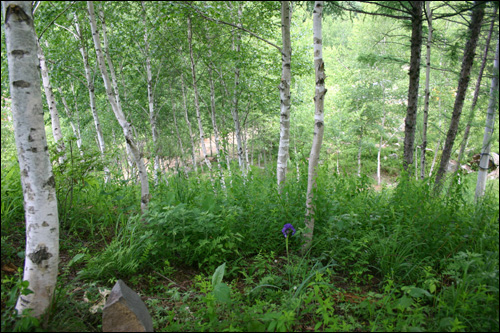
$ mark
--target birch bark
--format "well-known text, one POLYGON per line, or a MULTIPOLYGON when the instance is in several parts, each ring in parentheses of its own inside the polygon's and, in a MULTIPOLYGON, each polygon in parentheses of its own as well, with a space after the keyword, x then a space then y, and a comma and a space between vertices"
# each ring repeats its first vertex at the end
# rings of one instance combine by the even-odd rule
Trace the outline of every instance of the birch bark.
POLYGON ((144 35, 144 40, 146 60, 147 86, 148 97, 149 119, 152 133, 154 162, 153 167, 153 174, 155 185, 158 185, 158 181, 160 173, 161 173, 159 161, 158 131, 157 128, 157 114, 154 107, 153 82, 152 78, 151 61, 149 52, 149 48, 148 33, 146 23, 146 13, 145 8, 144 1, 142 1, 143 13, 144 35))
MULTIPOLYGON (((244 175, 246 167, 243 156, 243 151, 241 133, 241 129, 238 111, 238 101, 239 103, 238 93, 240 70, 238 66, 239 65, 235 65, 234 72, 234 79, 233 102, 232 115, 235 129, 235 133, 237 145, 237 150, 239 165, 242 172, 244 175)), ((232 49, 238 53, 240 52, 241 42, 241 35, 238 31, 235 37, 233 34, 233 40, 232 49)), ((241 23, 242 9, 243 3, 239 1, 238 14, 238 21, 237 26, 241 28, 241 23)))
POLYGON ((499 42, 497 42, 493 71, 493 75, 490 92, 490 98, 488 107, 486 123, 484 132, 480 163, 476 187, 475 198, 476 202, 480 197, 484 196, 489 162, 489 156, 493 134, 495 121, 494 119, 496 108, 496 104, 498 97, 499 64, 499 42))
POLYGON ((5 32, 14 130, 23 191, 26 226, 26 254, 23 279, 29 282, 29 289, 35 293, 20 296, 15 307, 21 315, 27 309, 32 309, 32 315, 39 317, 48 309, 53 297, 58 273, 59 251, 59 226, 55 183, 48 151, 43 115, 40 79, 39 61, 37 57, 37 40, 34 29, 31 1, 2 1, 2 8, 5 25, 5 32))
POLYGON ((59 94, 60 92, 62 102, 69 121, 73 131, 73 133, 76 139, 77 145, 78 148, 81 156, 83 156, 82 145, 82 141, 81 137, 80 128, 77 124, 74 123, 73 118, 73 113, 72 113, 62 92, 61 88, 59 88, 59 94))
MULTIPOLYGON (((147 208, 150 198, 148 179, 147 171, 138 147, 133 136, 131 124, 126 119, 119 102, 119 97, 116 93, 117 88, 115 79, 114 90, 112 89, 101 47, 101 43, 95 17, 93 2, 88 0, 88 7, 89 11, 91 28, 98 62, 104 83, 109 102, 110 103, 116 118, 123 130, 127 146, 133 159, 138 169, 141 186, 141 211, 143 211, 147 208)), ((105 37, 105 46, 106 50, 110 50, 107 46, 107 40, 105 37)), ((111 60, 108 65, 113 73, 111 60)))
POLYGON ((201 152, 204 159, 205 163, 208 168, 210 172, 210 176, 213 184, 212 171, 211 162, 209 161, 204 138, 204 132, 201 119, 198 90, 196 80, 196 73, 193 53, 192 44, 192 29, 191 18, 189 17, 187 18, 188 26, 188 38, 190 57, 192 77, 193 83, 195 108, 198 122, 200 140, 201 152))
POLYGON ((314 222, 315 207, 312 202, 313 198, 313 190, 316 186, 317 168, 324 130, 324 97, 327 91, 325 88, 325 77, 324 64, 322 56, 322 19, 323 1, 316 1, 313 13, 313 34, 314 56, 315 78, 316 84, 314 102, 315 100, 314 133, 313 142, 309 160, 307 193, 306 198, 306 207, 307 211, 306 216, 305 223, 308 230, 304 234, 305 243, 303 249, 306 250, 310 247, 312 241, 314 229, 314 222))
POLYGON ((59 163, 63 164, 66 158, 65 153, 65 146, 61 129, 59 114, 57 109, 57 105, 51 84, 50 83, 49 72, 43 51, 39 43, 37 43, 37 48, 39 61, 41 69, 42 82, 48 105, 51 118, 52 132, 56 145, 57 150, 61 155, 59 158, 59 163))
POLYGON ((289 150, 290 116, 291 99, 290 95, 291 75, 291 47, 290 32, 291 8, 288 1, 281 1, 281 16, 282 38, 283 47, 281 52, 282 58, 282 73, 281 82, 279 86, 281 103, 280 106, 280 138, 277 163, 277 174, 278 192, 281 193, 283 185, 286 179, 287 165, 289 154, 289 150))
MULTIPOLYGON (((89 92, 89 96, 90 106, 94 123, 96 130, 98 145, 99 149, 101 153, 101 157, 104 161, 105 151, 105 143, 103 134, 101 129, 100 122, 97 112, 96 104, 95 91, 92 75, 87 52, 85 48, 84 43, 83 37, 80 29, 78 17, 74 13, 74 19, 76 31, 76 37, 80 45, 79 49, 81 54, 84 66, 86 80, 87 82, 87 88, 89 92)), ((105 167, 105 175, 106 180, 108 179, 109 169, 105 167)))
POLYGON ((197 166, 195 154, 196 154, 196 150, 194 140, 194 135, 192 129, 191 123, 188 116, 188 112, 186 100, 185 86, 184 81, 183 75, 181 72, 181 87, 182 89, 183 103, 185 120, 188 126, 189 133, 191 144, 192 159, 193 167, 196 174, 197 170, 197 166))
MULTIPOLYGON (((216 120, 215 92, 215 89, 212 74, 212 66, 209 60, 208 70, 208 74, 210 90, 210 97, 211 115, 212 125, 214 133, 215 147, 218 166, 219 172, 219 176, 222 188, 225 189, 225 180, 220 161, 221 159, 220 152, 220 148, 219 133, 216 120)), ((210 37, 207 35, 207 40, 209 41, 209 45, 208 56, 210 60, 212 56, 212 53, 210 41, 210 37)))

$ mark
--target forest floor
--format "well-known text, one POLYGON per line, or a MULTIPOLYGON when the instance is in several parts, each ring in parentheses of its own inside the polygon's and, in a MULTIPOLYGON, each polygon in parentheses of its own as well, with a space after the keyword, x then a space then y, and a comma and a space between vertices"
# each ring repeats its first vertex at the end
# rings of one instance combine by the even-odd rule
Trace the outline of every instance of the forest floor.
POLYGON ((156 331, 450 331, 499 331, 498 255, 498 180, 489 181, 487 198, 478 205, 473 202, 473 177, 465 177, 460 183, 453 183, 444 197, 432 197, 428 183, 402 180, 383 174, 383 187, 374 186, 371 177, 341 177, 320 172, 314 246, 305 255, 301 254, 301 243, 305 181, 286 184, 284 198, 276 195, 273 173, 255 169, 247 181, 236 175, 227 180, 228 189, 218 188, 215 196, 209 179, 184 179, 178 175, 167 185, 155 188, 148 212, 141 216, 137 214, 138 189, 99 182, 89 178, 74 191, 73 203, 60 202, 60 272, 53 305, 41 321, 28 316, 18 317, 13 309, 17 298, 26 287, 21 281, 24 253, 24 227, 20 186, 14 194, 2 174, 2 293, 2 331, 102 331, 102 307, 109 291, 119 278, 139 294, 150 311, 156 331), (296 234, 285 239, 281 232, 284 223, 292 223, 297 229, 296 234))

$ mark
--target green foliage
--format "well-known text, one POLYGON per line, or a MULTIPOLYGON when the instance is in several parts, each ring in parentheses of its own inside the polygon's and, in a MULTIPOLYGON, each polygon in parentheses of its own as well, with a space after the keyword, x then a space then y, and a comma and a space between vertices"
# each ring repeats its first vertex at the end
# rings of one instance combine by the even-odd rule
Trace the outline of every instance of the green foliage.
POLYGON ((40 320, 30 315, 31 309, 25 309, 21 315, 15 308, 19 295, 28 295, 34 292, 29 289, 29 281, 23 281, 21 277, 21 271, 20 269, 17 275, 10 277, 2 278, 2 294, 1 292, 2 303, 5 303, 5 309, 2 307, 1 324, 1 328, 2 332, 17 332, 38 331, 42 331, 40 328, 40 320))

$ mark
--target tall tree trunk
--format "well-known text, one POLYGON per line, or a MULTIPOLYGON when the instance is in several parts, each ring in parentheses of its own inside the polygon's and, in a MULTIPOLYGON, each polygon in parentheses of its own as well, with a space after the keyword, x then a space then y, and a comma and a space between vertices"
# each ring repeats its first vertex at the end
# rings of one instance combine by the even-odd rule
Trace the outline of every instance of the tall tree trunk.
POLYGON ((425 176, 425 165, 427 142, 428 113, 429 108, 430 88, 430 77, 431 55, 431 45, 433 29, 432 26, 432 11, 430 8, 430 1, 425 1, 426 9, 428 20, 428 35, 426 47, 427 50, 426 55, 426 72, 425 89, 424 110, 422 135, 421 156, 420 166, 421 170, 420 177, 423 180, 425 176))
POLYGON ((357 162, 358 166, 357 175, 359 177, 361 177, 361 162, 362 144, 363 134, 363 130, 362 130, 359 138, 358 147, 357 162))
POLYGON ((186 179, 188 176, 187 169, 183 159, 185 155, 185 151, 184 150, 182 140, 179 131, 176 118, 176 106, 174 101, 172 104, 172 112, 174 123, 175 131, 178 142, 181 152, 181 156, 180 160, 181 160, 185 175, 186 175, 186 179))
MULTIPOLYGON (((436 147, 434 153, 433 161, 432 161, 429 173, 429 177, 431 177, 434 169, 436 160, 437 158, 438 152, 441 146, 441 134, 442 122, 442 118, 440 115, 439 119, 439 123, 438 127, 439 131, 438 141, 436 145, 436 147)), ((438 103, 438 108, 441 112, 441 98, 439 98, 438 103)))
MULTIPOLYGON (((219 138, 219 132, 216 119, 215 93, 215 89, 212 74, 212 66, 209 61, 208 70, 208 75, 210 90, 210 96, 211 118, 215 144, 216 156, 218 165, 219 175, 220 181, 223 189, 225 189, 225 181, 224 176, 221 165, 220 145, 219 138)), ((209 44, 208 57, 211 58, 212 56, 211 44, 209 44)), ((210 42, 210 38, 208 35, 207 38, 210 42)), ((211 150, 212 153, 212 147, 211 150)))
MULTIPOLYGON (((377 155, 377 184, 380 185, 381 183, 381 152, 383 144, 383 134, 381 133, 380 137, 378 150, 377 155)), ((385 91, 383 94, 383 115, 381 127, 382 127, 382 131, 384 131, 385 119, 386 119, 385 102, 385 91)), ((338 172, 338 153, 337 155, 337 174, 338 172)))
POLYGON ((73 115, 62 92, 61 88, 59 88, 59 91, 61 95, 61 99, 67 116, 69 121, 72 128, 73 133, 76 139, 77 145, 78 148, 81 156, 83 156, 81 135, 79 126, 76 125, 73 120, 73 115))
POLYGON ((291 12, 291 8, 288 1, 281 1, 281 17, 282 39, 283 48, 281 53, 282 57, 282 73, 281 82, 279 86, 280 94, 280 139, 278 152, 277 169, 277 174, 278 192, 281 193, 282 187, 286 179, 287 165, 289 154, 289 148, 290 116, 291 100, 290 96, 291 74, 291 43, 290 34, 291 12))
POLYGON ((470 78, 470 72, 474 61, 475 51, 481 28, 481 24, 484 16, 484 3, 475 7, 474 6, 468 32, 469 39, 468 40, 465 47, 462 65, 454 106, 453 112, 442 155, 439 169, 438 169, 435 182, 434 191, 437 195, 441 191, 443 180, 450 158, 457 131, 466 93, 470 78))
MULTIPOLYGON (((93 4, 92 1, 88 1, 88 7, 93 38, 98 62, 104 83, 109 102, 110 103, 116 118, 122 128, 128 149, 138 169, 141 186, 141 211, 143 211, 147 208, 150 198, 148 179, 147 171, 138 147, 134 139, 134 137, 131 124, 126 119, 119 102, 119 98, 116 94, 117 87, 115 80, 114 89, 112 89, 101 47, 101 43, 95 17, 93 4)), ((112 70, 112 64, 109 60, 108 65, 112 70)), ((105 44, 105 49, 109 50, 106 42, 105 44)))
POLYGON ((313 142, 309 160, 307 193, 306 198, 306 207, 307 211, 306 216, 305 223, 308 230, 304 234, 305 243, 303 249, 306 250, 310 247, 313 237, 314 227, 314 221, 315 207, 312 202, 313 198, 313 190, 316 186, 317 167, 321 148, 324 130, 324 97, 327 91, 325 88, 325 77, 324 64, 322 56, 322 19, 323 1, 316 1, 314 6, 313 17, 313 34, 314 56, 315 78, 316 84, 314 102, 315 100, 314 133, 313 142))
POLYGON ((212 176, 212 169, 211 164, 208 158, 205 142, 204 132, 202 124, 200 111, 198 90, 196 80, 196 72, 193 53, 192 44, 192 30, 191 19, 188 15, 187 21, 188 25, 188 38, 191 68, 193 84, 194 94, 194 99, 196 114, 198 122, 199 133, 200 139, 201 152, 204 159, 205 163, 209 170, 212 183, 214 182, 212 176))
POLYGON ((406 171, 410 171, 407 169, 412 165, 416 126, 418 99, 419 82, 420 72, 420 65, 422 38, 422 11, 423 1, 412 1, 410 2, 412 9, 412 24, 411 47, 411 55, 410 59, 408 101, 407 112, 405 122, 404 157, 403 166, 406 171))
MULTIPOLYGON (((245 174, 245 164, 243 156, 243 152, 241 128, 238 111, 238 104, 239 100, 238 93, 240 70, 237 63, 234 69, 234 79, 233 102, 233 106, 231 111, 233 119, 235 131, 234 134, 236 136, 238 159, 240 168, 243 174, 245 174)), ((232 48, 237 54, 240 52, 241 44, 241 35, 238 30, 235 37, 233 34, 233 43, 232 48)), ((242 10, 243 2, 238 2, 238 19, 237 26, 241 27, 241 22, 242 10)), ((233 143, 234 146, 234 140, 233 143)))
POLYGON ((158 142, 157 119, 157 114, 154 107, 153 83, 152 78, 152 74, 151 61, 149 53, 149 47, 148 34, 146 22, 146 9, 143 1, 142 0, 143 13, 144 35, 144 50, 146 58, 147 89, 148 95, 148 99, 149 119, 152 133, 153 147, 153 157, 154 161, 153 168, 153 174, 155 185, 158 185, 159 177, 161 173, 159 162, 159 149, 158 142))
POLYGON ((48 151, 43 115, 40 79, 39 61, 37 57, 37 38, 35 34, 31 2, 27 1, 2 1, 2 8, 5 21, 5 31, 13 120, 15 136, 24 200, 26 227, 26 254, 23 279, 29 282, 29 288, 34 293, 19 296, 16 308, 21 315, 25 309, 32 309, 32 315, 39 317, 48 309, 53 297, 58 273, 59 251, 59 226, 55 183, 48 151))
POLYGON ((188 112, 186 100, 185 86, 184 82, 183 73, 181 73, 181 87, 182 89, 183 103, 185 120, 188 126, 189 133, 191 144, 191 152, 193 167, 193 171, 197 172, 196 154, 196 150, 194 140, 194 135, 192 129, 191 123, 188 116, 188 112))
POLYGON ((489 163, 489 157, 494 128, 495 120, 494 120, 496 108, 496 103, 498 96, 499 65, 499 42, 497 42, 493 71, 493 75, 490 92, 490 98, 488 106, 487 116, 485 128, 481 153, 481 157, 476 187, 475 197, 476 201, 485 194, 486 181, 489 163))
POLYGON ((484 70, 486 65, 489 46, 495 22, 497 19, 496 13, 498 8, 494 6, 493 18, 491 23, 489 32, 487 37, 481 65, 478 76, 474 92, 474 95, 466 127, 464 133, 462 142, 457 160, 457 164, 454 172, 456 173, 459 170, 465 149, 467 145, 472 122, 474 117, 475 111, 475 106, 476 106, 480 90, 480 87, 484 70))
MULTIPOLYGON (((90 106, 94 123, 96 130, 98 145, 99 149, 101 153, 101 157, 104 162, 105 152, 105 143, 104 138, 101 127, 99 118, 97 112, 96 104, 95 91, 92 75, 87 52, 84 45, 84 40, 80 29, 78 17, 75 12, 74 19, 76 31, 76 36, 74 37, 78 40, 80 53, 81 53, 84 66, 85 75, 87 83, 87 88, 89 92, 89 98, 90 106)), ((104 167, 105 175, 105 180, 107 183, 109 176, 109 170, 107 166, 104 167)))
POLYGON ((50 84, 49 72, 43 51, 39 43, 37 43, 38 58, 40 63, 42 80, 43 85, 51 118, 52 129, 53 135, 58 153, 62 155, 59 158, 59 163, 63 164, 66 158, 65 153, 65 146, 63 138, 57 106, 51 83, 50 84))

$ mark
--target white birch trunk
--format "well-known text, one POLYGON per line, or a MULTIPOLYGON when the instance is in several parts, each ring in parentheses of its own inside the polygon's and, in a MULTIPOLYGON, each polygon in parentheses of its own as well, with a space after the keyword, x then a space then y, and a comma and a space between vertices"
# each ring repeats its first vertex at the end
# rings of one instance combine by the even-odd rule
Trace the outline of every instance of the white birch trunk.
POLYGON ((66 158, 65 153, 65 146, 61 129, 60 121, 55 98, 52 87, 50 83, 49 72, 43 52, 41 47, 37 42, 37 48, 39 61, 41 69, 41 73, 43 86, 44 89, 51 118, 52 129, 52 133, 56 144, 57 150, 60 154, 62 154, 59 158, 59 163, 63 164, 66 158))
MULTIPOLYGON (((144 211, 147 207, 150 197, 147 171, 141 156, 138 146, 136 145, 132 131, 131 124, 127 122, 119 103, 119 98, 113 90, 110 82, 101 48, 101 43, 97 27, 92 0, 88 2, 88 7, 93 38, 98 62, 101 72, 108 98, 116 118, 123 130, 127 146, 130 150, 133 159, 137 167, 141 184, 141 211, 144 211)), ((105 43, 105 48, 109 50, 108 46, 105 43)), ((108 66, 112 64, 109 62, 108 66)))
POLYGON ((208 158, 206 147, 204 140, 204 132, 201 120, 198 91, 196 81, 196 73, 193 53, 192 46, 192 33, 191 18, 189 17, 187 18, 188 26, 188 38, 190 57, 192 77, 193 82, 194 96, 194 100, 196 113, 198 124, 199 131, 201 152, 204 159, 205 163, 209 170, 212 183, 214 182, 211 174, 212 170, 211 164, 208 158))
POLYGON ((161 173, 160 169, 158 152, 159 152, 158 142, 157 119, 157 115, 154 106, 154 102, 153 87, 152 78, 151 61, 149 53, 149 48, 148 35, 146 23, 144 1, 142 1, 142 5, 144 9, 143 19, 144 27, 144 38, 145 46, 146 62, 147 84, 148 99, 149 117, 150 124, 152 133, 153 147, 153 157, 154 161, 153 168, 153 174, 155 186, 157 186, 159 177, 161 173))
MULTIPOLYGON (((210 64, 208 66, 208 74, 210 90, 210 97, 211 115, 212 125, 214 133, 215 147, 218 166, 219 172, 219 176, 222 188, 226 189, 224 176, 220 162, 221 157, 220 154, 220 150, 219 133, 216 120, 215 94, 215 90, 212 75, 212 68, 210 64)), ((209 43, 208 57, 211 58, 212 55, 211 46, 209 43)), ((209 36, 207 36, 207 39, 210 40, 209 36)))
POLYGON ((191 144, 191 152, 193 167, 193 168, 196 174, 197 171, 196 156, 195 157, 196 151, 194 140, 194 135, 192 129, 191 123, 188 116, 188 112, 186 100, 186 96, 184 82, 183 74, 181 72, 181 84, 183 99, 183 103, 185 120, 188 126, 189 133, 191 144))
POLYGON ((475 200, 477 201, 480 197, 484 196, 489 163, 489 157, 494 128, 495 120, 494 120, 496 108, 496 103, 498 96, 499 65, 499 42, 497 42, 493 71, 493 76, 491 84, 489 104, 488 105, 486 122, 483 139, 482 149, 475 194, 475 200))
MULTIPOLYGON (((428 113, 429 108, 430 88, 430 78, 431 56, 431 45, 433 29, 432 24, 432 11, 430 8, 430 0, 425 3, 428 21, 428 35, 426 47, 427 48, 426 57, 426 72, 425 87, 424 110, 422 136, 421 156, 420 165, 421 170, 420 174, 420 178, 424 180, 425 174, 425 160, 426 156, 425 152, 427 147, 427 135, 428 113)), ((415 159, 417 158, 415 155, 415 159)))
MULTIPOLYGON (((86 80, 87 82, 87 88, 89 92, 89 96, 90 106, 94 123, 96 130, 98 145, 99 149, 101 153, 101 157, 104 162, 105 152, 105 143, 103 134, 101 129, 100 122, 97 112, 96 104, 95 91, 92 75, 87 52, 84 46, 84 42, 79 25, 78 15, 74 14, 74 19, 76 31, 76 37, 80 45, 79 49, 81 54, 84 66, 86 80)), ((109 176, 109 170, 107 166, 104 166, 105 176, 105 180, 107 183, 109 176)))
MULTIPOLYGON (((432 161, 429 173, 429 177, 431 177, 436 163, 438 152, 440 148, 441 144, 441 135, 440 136, 439 134, 438 140, 434 153, 433 161, 432 161)), ((441 134, 442 122, 442 117, 439 118, 439 123, 438 127, 439 129, 439 133, 441 134)), ((439 98, 438 103, 438 109, 441 110, 441 98, 439 98)))
POLYGON ((178 141, 179 146, 181 151, 181 157, 180 159, 182 163, 182 165, 186 178, 188 177, 187 169, 183 159, 185 155, 185 152, 183 146, 181 137, 179 131, 176 118, 176 107, 174 102, 172 105, 172 112, 174 123, 175 131, 178 141))
MULTIPOLYGON (((233 119, 235 131, 234 134, 236 136, 237 146, 237 150, 239 165, 244 176, 246 172, 245 170, 246 168, 245 163, 243 157, 243 150, 241 134, 241 129, 238 111, 238 100, 239 102, 238 93, 240 70, 237 64, 234 69, 234 79, 233 102, 233 107, 231 111, 233 119)), ((240 52, 241 42, 241 36, 239 32, 236 32, 236 38, 233 34, 233 39, 232 50, 238 53, 240 52)), ((242 6, 242 2, 239 2, 238 6, 238 19, 237 26, 241 27, 242 6)), ((233 144, 234 146, 234 139, 233 144)))
POLYGON ((308 230, 304 234, 305 243, 303 249, 305 250, 309 248, 313 239, 315 207, 312 202, 313 198, 313 190, 316 186, 317 167, 323 138, 324 128, 324 97, 327 91, 325 88, 325 79, 324 64, 322 56, 322 19, 323 1, 316 1, 314 6, 313 15, 313 34, 314 56, 315 78, 316 84, 314 102, 315 100, 314 133, 313 142, 309 160, 307 193, 306 198, 306 207, 307 211, 306 216, 305 223, 308 230))
POLYGON ((4 18, 8 65, 14 130, 23 190, 26 227, 26 254, 23 279, 29 282, 29 287, 34 293, 20 296, 15 306, 20 315, 26 309, 32 309, 32 316, 39 317, 46 312, 52 300, 57 279, 59 256, 59 226, 55 183, 48 151, 43 115, 40 81, 39 61, 37 57, 37 40, 34 29, 31 1, 2 1, 2 9, 4 18))
POLYGON ((291 12, 289 4, 289 1, 281 1, 281 14, 282 42, 283 46, 281 54, 282 56, 282 73, 281 82, 279 86, 281 103, 280 106, 280 138, 277 163, 277 174, 278 192, 281 193, 282 187, 286 179, 287 165, 289 154, 290 115, 291 101, 290 95, 291 75, 291 49, 290 30, 291 12))
POLYGON ((76 139, 77 146, 79 150, 81 156, 83 156, 82 146, 81 148, 82 142, 81 135, 79 126, 76 125, 73 120, 73 115, 62 92, 62 91, 59 87, 59 91, 61 95, 61 99, 66 113, 69 121, 72 128, 73 133, 76 139))

